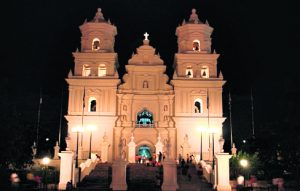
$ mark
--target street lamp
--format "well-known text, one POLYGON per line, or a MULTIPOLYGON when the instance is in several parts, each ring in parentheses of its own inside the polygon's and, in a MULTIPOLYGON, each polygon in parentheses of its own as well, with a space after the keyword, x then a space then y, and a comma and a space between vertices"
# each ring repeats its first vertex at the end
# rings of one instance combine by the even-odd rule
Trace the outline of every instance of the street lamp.
POLYGON ((48 183, 47 178, 48 180, 47 173, 48 166, 50 162, 50 158, 49 157, 45 157, 42 159, 42 163, 45 167, 45 171, 43 172, 45 172, 44 179, 46 187, 47 190, 48 184, 47 186, 48 183))
POLYGON ((91 146, 92 140, 92 132, 97 128, 95 126, 91 125, 89 126, 87 126, 87 128, 90 133, 90 138, 89 153, 89 159, 91 159, 91 148, 92 144, 91 146))
POLYGON ((76 143, 76 153, 75 164, 75 168, 78 168, 78 148, 79 136, 79 132, 83 132, 83 128, 78 126, 79 127, 74 127, 72 128, 72 132, 76 133, 76 140, 77 138, 76 143))
POLYGON ((203 152, 202 147, 203 143, 202 142, 202 133, 206 131, 206 128, 202 127, 198 127, 197 130, 199 133, 200 131, 200 161, 202 161, 202 156, 203 152))
POLYGON ((214 169, 215 160, 214 157, 214 134, 217 133, 218 129, 213 127, 211 128, 209 128, 208 131, 211 135, 212 133, 212 150, 213 148, 212 153, 213 160, 212 163, 212 168, 214 169))
POLYGON ((46 166, 47 167, 50 162, 50 158, 48 157, 44 157, 42 160, 42 164, 46 166))
MULTIPOLYGON (((241 164, 242 168, 246 169, 248 166, 248 160, 244 159, 241 159, 240 162, 240 166, 241 164)), ((246 184, 245 185, 246 177, 246 172, 244 172, 244 188, 246 184)))

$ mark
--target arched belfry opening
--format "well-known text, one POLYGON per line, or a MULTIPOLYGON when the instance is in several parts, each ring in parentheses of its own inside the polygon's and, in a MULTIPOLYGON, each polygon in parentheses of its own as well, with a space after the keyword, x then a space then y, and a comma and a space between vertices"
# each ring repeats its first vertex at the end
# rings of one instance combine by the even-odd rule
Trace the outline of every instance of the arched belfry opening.
POLYGON ((89 100, 89 107, 88 111, 91 112, 96 112, 97 106, 97 102, 95 97, 90 97, 89 100))
POLYGON ((193 78, 193 70, 191 66, 187 66, 186 69, 185 74, 187 78, 193 78))
POLYGON ((201 99, 198 99, 194 100, 194 113, 202 113, 203 110, 202 105, 202 100, 201 99))
POLYGON ((100 50, 100 40, 98 38, 94 38, 92 42, 92 50, 95 51, 100 50))
POLYGON ((209 78, 209 68, 207 66, 203 66, 201 69, 201 77, 204 78, 209 78))
POLYGON ((82 76, 90 76, 91 74, 91 67, 89 65, 85 64, 84 64, 82 68, 82 76))
POLYGON ((143 110, 137 114, 137 122, 136 122, 139 127, 150 127, 154 124, 153 119, 153 114, 149 111, 146 109, 143 110))
POLYGON ((104 64, 100 64, 98 67, 98 75, 99 77, 106 76, 107 72, 106 65, 104 64))
POLYGON ((193 50, 197 52, 200 52, 200 41, 198 40, 194 40, 193 43, 193 50))

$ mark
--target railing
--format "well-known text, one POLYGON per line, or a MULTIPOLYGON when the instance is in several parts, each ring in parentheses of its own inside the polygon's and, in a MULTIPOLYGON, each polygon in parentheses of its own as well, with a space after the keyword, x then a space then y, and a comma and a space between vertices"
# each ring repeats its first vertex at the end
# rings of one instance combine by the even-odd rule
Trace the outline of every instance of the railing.
POLYGON ((200 161, 200 164, 203 170, 203 175, 207 182, 212 183, 214 186, 214 181, 213 170, 210 164, 208 164, 204 161, 202 161, 204 160, 200 161))
MULTIPOLYGON (((82 181, 84 177, 90 174, 90 173, 95 167, 98 161, 98 159, 96 155, 97 154, 92 153, 91 155, 91 159, 87 159, 84 163, 83 161, 79 166, 80 168, 80 181, 82 181)), ((79 180, 79 174, 77 173, 75 173, 75 180, 79 180)))
POLYGON ((135 124, 135 128, 154 128, 155 126, 155 124, 135 124))

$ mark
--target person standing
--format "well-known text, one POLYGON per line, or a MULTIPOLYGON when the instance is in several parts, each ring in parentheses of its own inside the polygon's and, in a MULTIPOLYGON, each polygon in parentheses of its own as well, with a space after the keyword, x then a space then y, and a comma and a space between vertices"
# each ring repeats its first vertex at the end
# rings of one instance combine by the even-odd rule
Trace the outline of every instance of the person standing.
POLYGON ((162 154, 163 153, 159 152, 159 157, 158 155, 159 161, 160 163, 162 159, 162 154))

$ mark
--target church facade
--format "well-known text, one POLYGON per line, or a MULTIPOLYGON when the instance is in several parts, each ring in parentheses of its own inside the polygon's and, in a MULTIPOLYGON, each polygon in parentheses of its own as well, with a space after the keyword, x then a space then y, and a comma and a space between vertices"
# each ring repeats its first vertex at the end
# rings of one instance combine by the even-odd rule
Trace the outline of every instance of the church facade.
POLYGON ((99 155, 103 162, 116 160, 122 157, 130 162, 134 162, 136 156, 143 155, 148 158, 155 156, 160 152, 165 153, 169 158, 177 159, 180 154, 184 157, 188 154, 199 158, 201 153, 204 160, 210 160, 213 152, 219 152, 220 147, 219 139, 222 134, 223 113, 222 108, 222 87, 224 83, 222 74, 217 75, 217 59, 219 55, 211 51, 211 35, 213 28, 199 20, 194 8, 188 22, 184 22, 175 30, 178 38, 178 50, 174 58, 174 72, 171 82, 165 73, 166 65, 150 44, 147 32, 145 38, 125 66, 126 72, 121 83, 117 70, 118 62, 118 55, 114 51, 114 44, 117 28, 104 18, 99 8, 94 19, 80 26, 81 34, 81 50, 73 53, 75 60, 74 71, 69 73, 67 80, 69 87, 68 114, 65 116, 68 122, 67 150, 78 151, 78 157, 83 159, 88 157, 90 151, 99 155))

